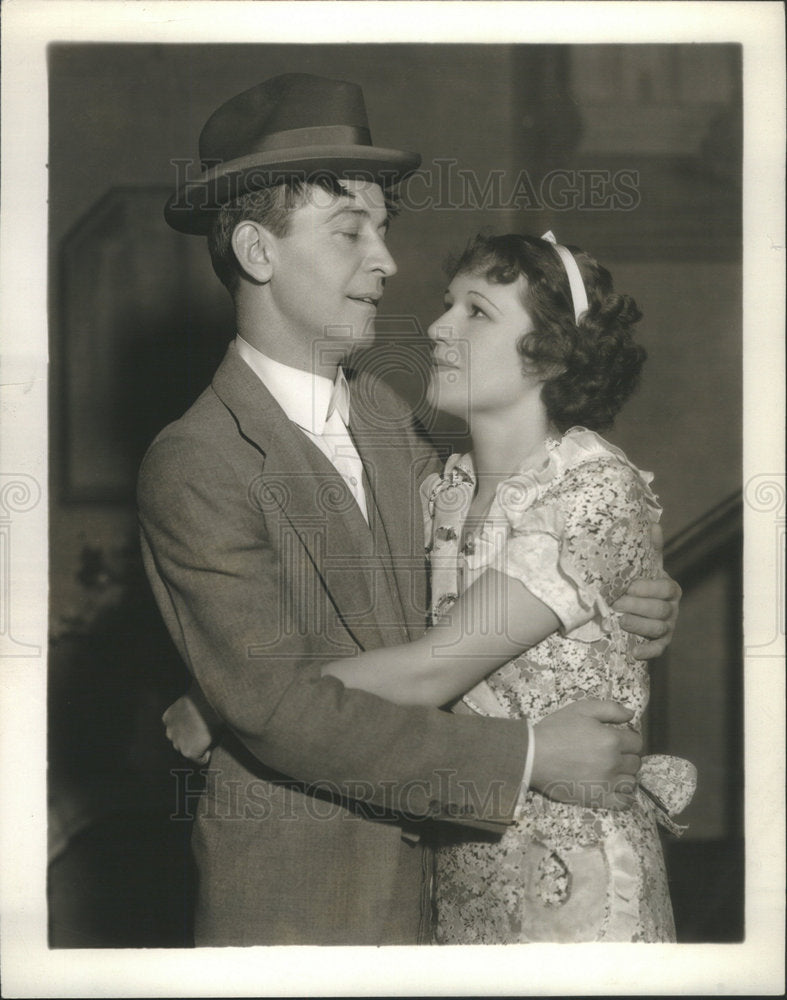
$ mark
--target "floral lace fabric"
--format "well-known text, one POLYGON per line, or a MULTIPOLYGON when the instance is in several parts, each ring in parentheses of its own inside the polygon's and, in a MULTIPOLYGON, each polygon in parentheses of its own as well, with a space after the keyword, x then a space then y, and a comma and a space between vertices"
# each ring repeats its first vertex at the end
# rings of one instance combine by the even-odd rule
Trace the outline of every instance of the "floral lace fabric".
MULTIPOLYGON (((501 483, 483 525, 460 550, 460 537, 476 483, 470 457, 451 456, 442 475, 431 475, 422 488, 432 584, 432 620, 437 622, 480 574, 490 567, 521 581, 559 617, 561 629, 493 673, 456 703, 453 711, 529 719, 534 723, 570 702, 589 697, 617 700, 636 712, 631 724, 638 728, 648 699, 648 667, 633 657, 636 639, 620 628, 618 615, 609 607, 636 578, 654 577, 662 568, 651 542, 651 524, 660 517, 660 505, 648 486, 653 476, 638 471, 620 451, 591 431, 575 427, 558 442, 548 442, 548 459, 542 467, 517 473, 501 483)), ((675 833, 681 831, 670 818, 691 794, 692 765, 659 756, 647 769, 651 787, 638 792, 631 810, 618 812, 567 805, 531 791, 519 816, 500 838, 449 830, 438 850, 436 880, 437 942, 449 944, 493 944, 535 941, 671 941, 676 938, 656 818, 675 833)))

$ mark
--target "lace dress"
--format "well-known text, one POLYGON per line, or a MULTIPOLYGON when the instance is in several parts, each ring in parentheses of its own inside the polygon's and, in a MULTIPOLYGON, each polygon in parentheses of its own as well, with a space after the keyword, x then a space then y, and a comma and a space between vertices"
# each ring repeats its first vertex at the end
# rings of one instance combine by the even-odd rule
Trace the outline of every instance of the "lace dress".
MULTIPOLYGON (((541 468, 512 475, 501 484, 481 530, 459 551, 462 528, 476 486, 470 457, 450 457, 442 475, 432 475, 422 486, 427 544, 431 565, 433 622, 448 612, 459 594, 489 566, 521 581, 559 617, 562 629, 491 674, 454 706, 454 711, 528 719, 534 723, 570 702, 589 697, 617 700, 636 712, 632 724, 638 728, 648 699, 648 667, 632 655, 636 639, 622 630, 610 606, 634 579, 657 575, 662 567, 651 543, 651 523, 660 517, 660 507, 648 484, 653 476, 638 471, 618 449, 584 428, 573 428, 559 441, 548 441, 548 459, 541 468)), ((447 944, 494 944, 537 941, 670 941, 676 938, 656 817, 675 834, 681 831, 671 819, 692 797, 694 767, 676 758, 645 758, 633 809, 623 813, 564 804, 531 791, 518 817, 502 836, 448 830, 436 855, 436 941, 447 944)))

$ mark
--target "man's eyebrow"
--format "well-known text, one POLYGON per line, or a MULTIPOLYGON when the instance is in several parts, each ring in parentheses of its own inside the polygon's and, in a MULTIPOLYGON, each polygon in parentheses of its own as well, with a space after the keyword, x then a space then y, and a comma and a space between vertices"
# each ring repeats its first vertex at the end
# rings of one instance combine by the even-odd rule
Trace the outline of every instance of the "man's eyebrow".
POLYGON ((343 214, 364 215, 368 217, 370 213, 362 207, 350 204, 344 204, 336 207, 327 217, 327 221, 330 221, 343 214))
MULTIPOLYGON (((372 219, 372 213, 367 209, 361 206, 349 204, 337 206, 327 217, 326 222, 330 222, 344 214, 349 214, 357 216, 361 216, 372 219)), ((380 223, 380 227, 384 226, 387 228, 390 222, 390 215, 387 214, 385 218, 380 223)))

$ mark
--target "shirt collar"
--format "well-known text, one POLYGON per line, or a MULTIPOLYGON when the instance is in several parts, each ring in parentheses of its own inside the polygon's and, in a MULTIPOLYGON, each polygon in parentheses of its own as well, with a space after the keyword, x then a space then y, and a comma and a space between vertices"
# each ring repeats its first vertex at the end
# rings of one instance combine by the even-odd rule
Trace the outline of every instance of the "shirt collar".
POLYGON ((343 370, 339 367, 334 381, 317 374, 288 366, 265 355, 238 335, 235 340, 239 354, 260 379, 291 421, 315 435, 322 435, 325 431, 326 422, 335 410, 346 426, 349 421, 349 388, 343 370))
POLYGON ((349 424, 350 411, 350 395, 348 382, 342 368, 338 366, 336 376, 332 385, 331 400, 326 414, 329 419, 335 409, 346 426, 349 424))

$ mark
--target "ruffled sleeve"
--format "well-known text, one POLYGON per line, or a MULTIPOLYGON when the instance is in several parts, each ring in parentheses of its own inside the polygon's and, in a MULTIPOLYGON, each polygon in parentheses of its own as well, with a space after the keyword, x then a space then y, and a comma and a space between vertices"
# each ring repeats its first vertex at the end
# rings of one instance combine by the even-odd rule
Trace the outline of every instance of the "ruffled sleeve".
POLYGON ((494 568, 523 583, 534 595, 551 609, 560 620, 563 632, 567 635, 592 620, 597 609, 605 615, 606 607, 598 607, 598 594, 585 583, 578 568, 572 560, 565 536, 565 521, 562 513, 556 506, 537 509, 522 521, 521 529, 510 537, 507 544, 494 564, 494 568))
POLYGON ((441 481, 441 475, 437 473, 432 473, 423 480, 420 486, 420 495, 422 507, 424 530, 424 545, 427 552, 432 548, 434 501, 435 493, 441 481))
POLYGON ((614 628, 614 615, 609 606, 626 591, 634 579, 653 575, 658 567, 651 545, 650 524, 656 516, 647 486, 634 469, 609 455, 566 470, 532 507, 501 504, 509 523, 509 538, 490 565, 520 582, 557 614, 564 634, 583 641, 593 641, 614 628))

